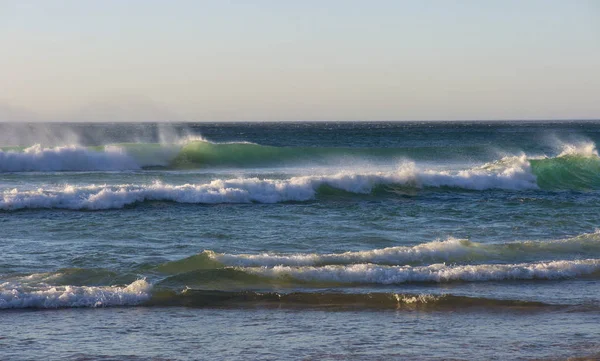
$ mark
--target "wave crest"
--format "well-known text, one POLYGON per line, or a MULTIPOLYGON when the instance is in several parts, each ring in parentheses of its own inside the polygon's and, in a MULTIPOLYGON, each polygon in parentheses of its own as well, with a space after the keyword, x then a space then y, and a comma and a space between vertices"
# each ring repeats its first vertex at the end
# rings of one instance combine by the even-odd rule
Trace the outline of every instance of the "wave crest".
POLYGON ((120 306, 137 305, 149 300, 152 286, 144 280, 138 280, 126 286, 59 286, 40 284, 34 286, 17 282, 7 282, 0 284, 0 309, 17 308, 55 308, 78 307, 99 307, 120 306))
MULTIPOLYGON (((246 267, 303 266, 342 265, 369 263, 385 265, 411 265, 446 262, 455 263, 473 262, 528 261, 538 259, 547 259, 556 256, 563 257, 575 257, 583 255, 596 255, 600 250, 600 232, 595 232, 566 239, 551 241, 533 241, 485 244, 462 239, 449 238, 448 240, 428 242, 414 246, 401 246, 362 251, 326 254, 307 253, 287 254, 274 254, 270 253, 256 254, 238 254, 216 253, 212 251, 206 251, 190 260, 197 267, 207 264, 211 261, 226 266, 246 267)), ((186 263, 187 268, 192 267, 192 264, 186 263)))
MULTIPOLYGON (((257 178, 216 179, 206 184, 188 184, 179 186, 163 185, 116 185, 97 190, 104 193, 97 198, 122 198, 114 206, 94 205, 89 202, 79 202, 78 206, 56 207, 79 209, 97 209, 116 208, 133 203, 154 200, 160 200, 187 203, 245 203, 250 202, 269 203, 312 200, 325 187, 358 194, 366 194, 381 186, 404 186, 420 188, 439 187, 473 190, 501 189, 506 190, 566 190, 587 191, 600 189, 600 158, 593 143, 565 145, 561 154, 553 158, 532 158, 525 155, 504 157, 498 160, 462 170, 425 169, 412 162, 403 162, 392 171, 368 172, 357 172, 353 169, 334 174, 296 176, 281 180, 257 178), (117 191, 119 195, 108 195, 117 191)), ((92 148, 73 146, 46 148, 37 145, 20 151, 0 150, 0 172, 45 171, 112 171, 135 170, 157 167, 176 169, 183 167, 266 164, 286 152, 306 156, 301 149, 270 147, 248 143, 214 143, 196 139, 183 144, 123 144, 92 148)), ((54 198, 64 198, 59 189, 46 189, 44 194, 53 193, 54 198)), ((60 204, 74 204, 67 199, 63 199, 60 204)), ((88 197, 92 194, 89 190, 79 196, 88 197)), ((298 159, 295 154, 288 159, 298 159)), ((20 197, 25 198, 29 196, 23 193, 20 197)), ((318 153, 322 150, 311 150, 318 153)))
POLYGON ((0 172, 49 171, 86 171, 97 170, 106 171, 139 169, 140 167, 133 158, 117 147, 108 147, 102 151, 97 151, 82 147, 72 145, 68 146, 49 148, 43 148, 39 144, 25 149, 21 152, 13 151, 4 151, 0 150, 0 172))
POLYGON ((292 177, 284 180, 252 178, 218 179, 202 184, 169 185, 158 182, 147 185, 126 184, 122 185, 95 185, 83 186, 67 185, 61 188, 29 190, 20 190, 16 188, 3 191, 0 200, 0 209, 9 210, 28 208, 55 208, 96 210, 121 208, 135 203, 150 201, 168 201, 180 203, 210 204, 221 203, 273 203, 314 200, 324 186, 355 194, 369 194, 377 187, 396 185, 414 187, 450 187, 475 190, 494 189, 516 190, 521 189, 536 189, 535 178, 525 170, 512 167, 496 172, 478 169, 453 173, 449 172, 419 171, 412 162, 401 166, 396 172, 354 173, 341 173, 333 175, 292 177))
POLYGON ((600 259, 588 259, 586 260, 540 262, 536 263, 504 264, 456 265, 437 264, 416 267, 408 266, 386 266, 370 264, 330 265, 318 267, 308 266, 299 267, 285 266, 243 268, 243 271, 260 276, 276 278, 286 277, 305 282, 325 282, 348 284, 395 284, 427 282, 432 283, 441 283, 461 281, 468 282, 502 281, 507 280, 551 280, 573 278, 580 276, 593 274, 600 272, 600 259))

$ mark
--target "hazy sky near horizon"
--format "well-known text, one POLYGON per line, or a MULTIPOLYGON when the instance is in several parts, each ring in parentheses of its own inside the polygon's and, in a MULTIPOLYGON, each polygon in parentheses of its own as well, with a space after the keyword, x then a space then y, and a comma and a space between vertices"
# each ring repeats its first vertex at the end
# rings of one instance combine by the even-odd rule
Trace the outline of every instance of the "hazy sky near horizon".
POLYGON ((600 118, 600 0, 406 1, 201 1, 115 0, 93 1, 61 0, 0 0, 0 121, 188 121, 333 120, 564 119, 600 118))

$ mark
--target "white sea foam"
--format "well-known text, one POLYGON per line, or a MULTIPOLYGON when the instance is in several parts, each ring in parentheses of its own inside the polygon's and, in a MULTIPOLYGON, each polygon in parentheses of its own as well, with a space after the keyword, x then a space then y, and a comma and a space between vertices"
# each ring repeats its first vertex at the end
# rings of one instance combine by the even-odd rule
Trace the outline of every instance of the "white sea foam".
POLYGON ((445 241, 435 241, 411 247, 402 246, 362 251, 331 254, 300 253, 296 254, 223 254, 205 251, 208 256, 216 261, 229 266, 257 267, 262 266, 271 267, 280 265, 295 266, 304 266, 367 263, 388 264, 402 264, 431 261, 446 261, 464 259, 470 256, 474 257, 483 255, 492 252, 482 248, 480 244, 468 241, 451 238, 445 241))
POLYGON ((332 265, 318 267, 308 266, 300 267, 284 266, 239 268, 245 272, 268 277, 291 277, 298 280, 309 281, 343 283, 384 284, 399 284, 411 282, 435 282, 439 283, 457 281, 476 282, 509 280, 558 279, 573 278, 594 273, 600 271, 600 259, 588 259, 586 260, 541 262, 537 263, 503 264, 457 265, 436 264, 416 267, 406 266, 386 266, 370 264, 332 265))
POLYGON ((533 241, 486 244, 474 242, 468 240, 451 238, 443 241, 436 241, 425 243, 410 247, 401 246, 362 251, 327 254, 306 253, 286 254, 229 254, 207 251, 203 252, 214 260, 228 266, 256 267, 292 266, 337 265, 364 263, 370 263, 388 265, 399 265, 421 263, 494 261, 516 260, 535 257, 546 259, 556 255, 563 257, 570 255, 577 256, 586 253, 592 253, 600 251, 600 233, 596 232, 566 239, 550 241, 533 241))
POLYGON ((344 172, 333 175, 320 175, 293 177, 284 180, 251 178, 218 179, 202 184, 169 185, 158 182, 145 185, 102 185, 82 186, 68 185, 62 188, 42 188, 35 190, 20 190, 16 188, 3 191, 0 201, 0 209, 45 208, 92 209, 90 210, 120 208, 137 202, 152 201, 169 201, 181 203, 274 203, 290 201, 307 201, 315 198, 319 188, 324 185, 349 192, 366 194, 371 192, 374 187, 382 185, 408 185, 418 187, 440 187, 444 186, 478 190, 489 189, 536 189, 535 177, 530 173, 526 162, 514 163, 492 171, 481 167, 457 172, 439 171, 420 171, 411 163, 401 165, 395 172, 356 173, 344 172))
POLYGON ((139 169, 140 165, 121 148, 108 146, 102 151, 97 151, 75 145, 49 148, 44 148, 39 145, 35 145, 25 149, 21 152, 13 151, 4 151, 0 150, 0 172, 45 171, 85 171, 98 170, 102 171, 123 170, 139 169))
POLYGON ((0 283, 0 309, 15 308, 52 308, 75 307, 101 307, 135 305, 142 303, 150 298, 151 285, 144 280, 138 280, 124 287, 114 286, 55 286, 44 284, 37 284, 33 286, 26 283, 16 282, 8 282, 0 283))

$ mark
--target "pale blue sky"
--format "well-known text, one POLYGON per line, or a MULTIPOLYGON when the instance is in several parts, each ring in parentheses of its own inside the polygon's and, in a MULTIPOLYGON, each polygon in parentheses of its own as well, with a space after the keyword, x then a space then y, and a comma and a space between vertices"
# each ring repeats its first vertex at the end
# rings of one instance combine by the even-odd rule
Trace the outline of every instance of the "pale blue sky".
POLYGON ((600 118, 600 0, 542 1, 208 1, 104 0, 93 1, 39 0, 0 0, 0 120, 136 121, 323 120, 527 119, 600 118))

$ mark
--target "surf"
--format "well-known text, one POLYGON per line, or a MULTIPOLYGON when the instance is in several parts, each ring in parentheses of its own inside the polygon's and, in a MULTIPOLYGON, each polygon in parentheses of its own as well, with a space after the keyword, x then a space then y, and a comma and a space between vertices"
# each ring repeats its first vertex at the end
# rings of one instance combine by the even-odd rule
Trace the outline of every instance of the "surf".
POLYGON ((298 267, 284 266, 244 268, 243 270, 251 274, 275 278, 280 277, 286 277, 305 282, 311 282, 339 284, 374 284, 389 285, 415 283, 487 282, 494 281, 527 280, 557 280, 588 276, 593 277, 599 275, 600 267, 600 259, 587 259, 585 260, 539 262, 535 263, 503 264, 456 265, 436 264, 425 266, 385 266, 372 264, 330 265, 317 267, 313 266, 304 266, 298 267))
POLYGON ((412 246, 400 246, 360 251, 350 251, 338 253, 274 253, 242 254, 220 253, 208 250, 186 259, 162 265, 160 269, 186 271, 198 269, 230 266, 235 267, 263 267, 286 266, 297 267, 310 266, 364 264, 397 265, 419 265, 435 263, 467 263, 471 264, 497 262, 519 262, 559 258, 564 260, 570 258, 574 259, 583 255, 592 257, 600 252, 600 232, 595 232, 564 239, 540 241, 518 241, 502 243, 480 243, 465 239, 449 238, 445 240, 437 240, 412 246))
POLYGON ((45 284, 33 285, 29 283, 11 282, 0 283, 0 309, 43 308, 66 308, 130 306, 138 305, 150 299, 150 291, 152 286, 144 280, 137 280, 128 285, 120 286, 86 286, 64 285, 53 285, 45 284))
POLYGON ((124 207, 147 202, 161 201, 192 204, 257 203, 307 202, 336 195, 336 191, 354 195, 371 195, 375 192, 389 196, 393 196, 403 189, 446 189, 483 191, 484 190, 505 190, 509 191, 540 190, 535 177, 529 171, 529 166, 525 163, 514 164, 505 169, 492 171, 478 168, 456 172, 427 170, 421 171, 412 163, 400 165, 396 171, 388 172, 357 173, 348 171, 330 175, 291 176, 285 179, 259 178, 241 178, 217 179, 204 183, 170 184, 158 181, 148 184, 94 184, 88 185, 68 184, 61 186, 46 186, 35 189, 23 189, 18 187, 1 190, 0 210, 37 209, 49 208, 83 210, 119 209, 124 207))
POLYGON ((249 291, 230 291, 195 289, 186 288, 180 291, 155 289, 146 280, 137 280, 128 285, 118 286, 47 286, 29 287, 18 284, 0 283, 0 309, 53 309, 76 308, 133 307, 174 307, 219 308, 269 307, 329 309, 341 310, 346 309, 381 309, 435 311, 450 311, 476 309, 497 309, 512 310, 565 308, 563 306, 534 301, 493 299, 446 294, 437 295, 433 294, 374 293, 322 292, 271 292, 249 291))
POLYGON ((99 268, 69 268, 43 273, 5 275, 0 281, 0 309, 41 308, 79 308, 149 306, 172 307, 297 307, 351 309, 369 309, 374 308, 440 310, 480 308, 487 309, 543 309, 557 306, 534 300, 513 300, 442 294, 419 294, 388 292, 365 292, 361 287, 373 287, 389 285, 417 285, 502 282, 559 282, 569 280, 599 279, 600 275, 600 260, 595 257, 600 249, 600 232, 594 232, 563 239, 540 241, 516 241, 501 243, 483 243, 452 238, 413 245, 334 253, 220 253, 208 250, 185 258, 155 263, 141 263, 119 271, 99 268))

